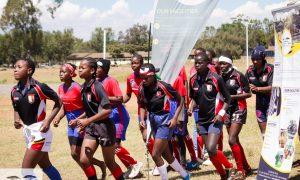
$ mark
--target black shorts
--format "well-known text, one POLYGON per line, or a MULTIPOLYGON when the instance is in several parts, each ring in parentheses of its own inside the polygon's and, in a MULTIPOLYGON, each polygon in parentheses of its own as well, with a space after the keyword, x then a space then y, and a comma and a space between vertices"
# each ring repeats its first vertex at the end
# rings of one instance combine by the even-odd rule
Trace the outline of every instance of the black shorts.
POLYGON ((83 138, 76 137, 72 136, 68 136, 68 138, 70 146, 74 145, 78 146, 82 146, 83 138))
POLYGON ((113 122, 109 120, 106 120, 95 123, 93 123, 86 127, 85 132, 86 130, 85 137, 83 138, 89 139, 96 140, 98 144, 104 147, 106 147, 114 145, 116 141, 116 133, 115 126, 113 122))
POLYGON ((243 109, 245 110, 238 110, 232 113, 228 119, 229 120, 225 120, 224 123, 226 126, 227 127, 231 127, 229 126, 233 123, 241 124, 245 124, 246 123, 247 113, 247 109, 243 109))

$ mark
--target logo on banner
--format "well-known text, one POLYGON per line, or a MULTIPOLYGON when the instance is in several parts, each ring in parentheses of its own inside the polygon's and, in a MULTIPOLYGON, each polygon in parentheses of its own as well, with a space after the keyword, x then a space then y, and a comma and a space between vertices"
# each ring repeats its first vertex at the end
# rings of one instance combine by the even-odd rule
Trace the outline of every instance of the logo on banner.
POLYGON ((282 49, 283 55, 285 55, 289 54, 292 50, 292 36, 290 31, 286 29, 285 29, 282 35, 282 49))
POLYGON ((178 0, 179 2, 185 5, 197 5, 205 1, 206 0, 178 0))
POLYGON ((35 102, 35 98, 34 94, 28 94, 28 101, 31 105, 32 104, 35 102))

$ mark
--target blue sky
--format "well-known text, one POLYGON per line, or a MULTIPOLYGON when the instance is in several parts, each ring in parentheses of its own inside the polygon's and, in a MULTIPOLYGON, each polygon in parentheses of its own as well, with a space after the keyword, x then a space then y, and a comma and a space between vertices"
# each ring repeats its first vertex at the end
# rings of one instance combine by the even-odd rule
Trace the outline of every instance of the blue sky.
MULTIPOLYGON (((48 31, 57 30, 62 30, 66 28, 73 28, 75 36, 87 40, 91 37, 91 32, 97 27, 112 27, 116 35, 119 31, 123 31, 136 23, 145 24, 149 24, 153 16, 153 7, 155 0, 64 0, 64 2, 55 15, 55 19, 52 19, 46 9, 48 5, 52 3, 52 0, 41 0, 38 4, 38 0, 33 0, 41 10, 43 14, 41 18, 41 22, 43 29, 48 31)), ((268 18, 272 18, 271 13, 271 9, 277 8, 282 6, 287 2, 280 0, 220 0, 216 8, 207 22, 208 25, 218 26, 223 23, 230 22, 232 17, 242 13, 251 18, 255 18, 262 19, 266 17, 268 18)), ((7 1, 8 0, 0 0, 0 14, 7 1)))

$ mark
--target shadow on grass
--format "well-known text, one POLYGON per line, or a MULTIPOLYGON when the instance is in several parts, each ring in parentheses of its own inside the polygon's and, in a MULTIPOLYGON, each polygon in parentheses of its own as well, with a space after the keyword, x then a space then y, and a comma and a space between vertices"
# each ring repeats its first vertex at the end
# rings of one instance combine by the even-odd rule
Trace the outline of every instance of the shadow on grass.
MULTIPOLYGON (((198 177, 206 175, 210 175, 211 174, 217 173, 217 171, 215 170, 207 170, 209 171, 195 172, 190 172, 192 178, 193 177, 198 177)), ((170 180, 174 180, 181 179, 181 176, 178 176, 174 177, 168 179, 170 180)))

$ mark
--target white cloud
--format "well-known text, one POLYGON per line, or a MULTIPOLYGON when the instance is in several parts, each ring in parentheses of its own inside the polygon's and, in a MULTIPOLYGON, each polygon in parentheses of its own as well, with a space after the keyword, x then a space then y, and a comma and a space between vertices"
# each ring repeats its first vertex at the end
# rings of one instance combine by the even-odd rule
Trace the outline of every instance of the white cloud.
POLYGON ((5 6, 7 2, 7 0, 0 0, 0 17, 2 15, 3 9, 5 6))
POLYGON ((118 34, 118 31, 127 29, 133 24, 138 22, 142 23, 146 23, 150 18, 151 13, 150 12, 140 16, 132 12, 126 0, 119 0, 114 3, 111 8, 105 11, 100 11, 99 9, 83 7, 73 3, 69 1, 65 1, 58 10, 54 14, 55 18, 53 20, 47 10, 48 5, 52 3, 52 0, 44 0, 37 4, 41 10, 43 14, 41 18, 41 23, 44 30, 52 31, 53 30, 62 30, 66 28, 73 28, 75 36, 88 40, 91 36, 91 32, 97 27, 110 27, 114 30, 116 35, 118 34))
POLYGON ((282 7, 287 4, 285 3, 287 2, 276 3, 263 6, 258 2, 260 1, 247 1, 246 3, 236 8, 231 11, 225 10, 226 9, 217 8, 214 10, 209 20, 208 21, 208 25, 217 26, 221 25, 223 23, 232 22, 231 18, 235 17, 240 14, 242 14, 246 17, 248 17, 251 19, 261 19, 268 18, 272 19, 272 16, 271 11, 276 8, 282 7))

